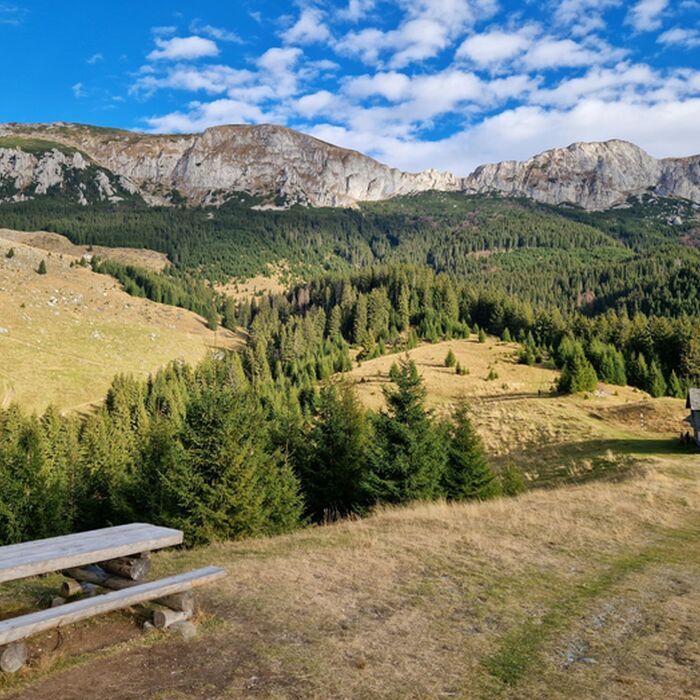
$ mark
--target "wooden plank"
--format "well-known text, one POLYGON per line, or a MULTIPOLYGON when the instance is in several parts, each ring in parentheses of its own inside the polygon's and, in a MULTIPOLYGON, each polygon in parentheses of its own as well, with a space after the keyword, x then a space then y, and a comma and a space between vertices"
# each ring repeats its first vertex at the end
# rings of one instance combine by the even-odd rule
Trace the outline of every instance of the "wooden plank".
POLYGON ((178 530, 141 523, 125 525, 0 547, 0 582, 8 581, 79 566, 181 544, 183 540, 183 533, 178 530))
POLYGON ((216 567, 206 567, 190 572, 104 594, 18 617, 0 621, 0 646, 14 642, 44 631, 83 620, 98 615, 188 590, 205 585, 226 575, 223 569, 216 567))

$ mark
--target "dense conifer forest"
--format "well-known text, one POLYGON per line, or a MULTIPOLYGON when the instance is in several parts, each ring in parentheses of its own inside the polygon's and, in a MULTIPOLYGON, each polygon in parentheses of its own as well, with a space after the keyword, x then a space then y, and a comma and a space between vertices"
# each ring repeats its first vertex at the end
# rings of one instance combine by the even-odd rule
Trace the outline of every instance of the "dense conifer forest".
MULTIPOLYGON (((485 498, 522 487, 518 473, 496 473, 489 467, 465 405, 457 404, 451 416, 436 416, 427 409, 421 378, 402 352, 421 342, 490 334, 520 342, 519 362, 559 367, 561 392, 592 391, 597 381, 638 386, 654 396, 682 396, 687 387, 700 381, 700 254, 694 246, 694 212, 688 204, 651 199, 614 212, 592 213, 497 198, 432 193, 344 210, 257 211, 244 201, 215 210, 145 208, 133 203, 84 209, 49 198, 0 207, 0 227, 60 231, 77 243, 148 247, 168 253, 173 266, 165 275, 95 259, 94 269, 117 277, 129 293, 192 309, 215 325, 246 329, 246 348, 210 357, 197 368, 173 363, 146 382, 117 376, 101 407, 87 416, 66 415, 50 408, 43 416, 28 416, 17 405, 0 410, 0 475, 5 491, 0 503, 0 544, 133 520, 146 520, 182 527, 190 543, 286 531, 304 524, 362 512, 376 504, 435 498, 485 498), (263 272, 267 263, 285 260, 297 282, 287 294, 256 298, 238 304, 215 293, 211 282, 263 272), (339 377, 356 361, 396 352, 383 411, 366 411, 339 377)), ((457 373, 468 371, 448 357, 444 362, 457 373)))

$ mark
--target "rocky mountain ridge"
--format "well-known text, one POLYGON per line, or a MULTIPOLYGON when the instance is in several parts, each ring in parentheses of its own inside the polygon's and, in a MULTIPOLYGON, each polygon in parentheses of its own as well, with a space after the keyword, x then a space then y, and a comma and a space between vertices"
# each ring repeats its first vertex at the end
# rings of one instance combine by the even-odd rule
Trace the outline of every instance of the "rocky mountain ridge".
POLYGON ((628 197, 650 193, 700 202, 700 156, 657 160, 632 143, 616 140, 599 143, 576 143, 566 148, 552 149, 522 162, 510 161, 481 166, 465 178, 432 169, 413 174, 394 169, 358 152, 341 148, 289 129, 270 125, 236 125, 213 127, 199 134, 157 135, 63 123, 40 125, 0 124, 0 199, 16 201, 61 190, 83 204, 138 195, 150 204, 165 204, 183 201, 193 205, 218 205, 243 192, 258 198, 261 206, 288 206, 292 204, 338 207, 432 190, 489 193, 527 197, 550 204, 570 204, 594 211, 624 204, 628 197))

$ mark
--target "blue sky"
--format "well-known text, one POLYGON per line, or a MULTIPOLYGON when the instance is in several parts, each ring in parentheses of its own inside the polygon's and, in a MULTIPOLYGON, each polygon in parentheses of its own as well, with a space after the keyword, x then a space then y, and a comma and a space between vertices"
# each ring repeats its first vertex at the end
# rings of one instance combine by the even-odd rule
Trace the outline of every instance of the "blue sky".
POLYGON ((700 0, 523 0, 302 0, 290 3, 262 1, 174 3, 155 0, 112 2, 0 0, 0 44, 3 50, 0 121, 73 121, 157 132, 196 131, 223 123, 274 123, 287 125, 331 142, 365 152, 407 171, 432 167, 465 174, 481 163, 527 157, 543 150, 580 140, 629 139, 658 157, 700 153, 700 0))

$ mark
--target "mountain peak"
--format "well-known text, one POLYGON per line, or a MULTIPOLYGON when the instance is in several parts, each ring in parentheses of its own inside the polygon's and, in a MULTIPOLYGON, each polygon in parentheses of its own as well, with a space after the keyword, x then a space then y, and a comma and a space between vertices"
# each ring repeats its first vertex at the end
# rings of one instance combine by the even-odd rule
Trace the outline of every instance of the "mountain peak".
POLYGON ((184 197, 192 205, 218 205, 242 192, 261 198, 266 203, 337 207, 431 190, 499 193, 508 196, 520 196, 551 204, 571 204, 588 209, 604 209, 624 203, 630 197, 652 192, 662 195, 682 197, 700 202, 700 157, 657 160, 632 142, 616 139, 600 142, 575 142, 565 147, 547 150, 524 161, 508 161, 480 166, 464 179, 432 168, 419 173, 401 172, 356 151, 330 144, 309 135, 276 124, 215 126, 194 134, 151 134, 79 124, 59 122, 48 124, 0 124, 0 183, 13 199, 44 193, 47 180, 55 187, 74 180, 64 174, 79 169, 84 177, 99 177, 100 187, 84 181, 76 199, 88 204, 90 190, 103 199, 138 193, 150 204, 165 204, 184 197), (77 164, 59 155, 47 153, 52 143, 58 151, 75 150, 85 155, 91 165, 77 164), (50 144, 40 153, 21 146, 22 138, 50 144), (8 155, 9 143, 29 154, 25 158, 8 155))

